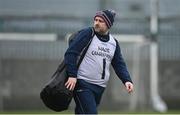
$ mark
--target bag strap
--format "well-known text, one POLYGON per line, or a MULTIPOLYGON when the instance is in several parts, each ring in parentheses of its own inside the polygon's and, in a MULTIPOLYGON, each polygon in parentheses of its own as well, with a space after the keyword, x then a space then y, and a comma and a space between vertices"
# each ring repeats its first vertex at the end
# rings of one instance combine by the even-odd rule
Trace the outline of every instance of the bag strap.
MULTIPOLYGON (((79 68, 80 65, 88 49, 93 38, 95 34, 93 27, 91 29, 92 31, 91 38, 88 43, 83 49, 80 54, 79 60, 77 62, 77 67, 79 68)), ((57 73, 62 71, 65 67, 65 63, 64 58, 63 60, 59 65, 57 69, 54 73, 51 78, 53 78, 57 73)))
POLYGON ((91 43, 95 33, 94 34, 94 30, 95 29, 91 28, 92 31, 91 38, 88 43, 81 52, 80 55, 80 57, 78 61, 77 65, 78 69, 80 65, 89 47, 91 43))

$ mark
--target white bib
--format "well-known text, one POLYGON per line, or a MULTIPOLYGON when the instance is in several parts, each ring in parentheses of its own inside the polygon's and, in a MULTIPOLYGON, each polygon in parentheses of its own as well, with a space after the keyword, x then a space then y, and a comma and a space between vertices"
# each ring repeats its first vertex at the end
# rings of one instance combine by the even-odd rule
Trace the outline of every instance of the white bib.
POLYGON ((98 39, 96 35, 95 35, 86 53, 84 58, 79 67, 78 72, 77 78, 80 79, 82 79, 90 83, 100 85, 98 86, 106 87, 107 83, 108 79, 109 81, 110 71, 110 65, 113 58, 116 47, 116 42, 114 38, 110 35, 109 34, 110 38, 109 41, 105 42, 102 41, 98 39))

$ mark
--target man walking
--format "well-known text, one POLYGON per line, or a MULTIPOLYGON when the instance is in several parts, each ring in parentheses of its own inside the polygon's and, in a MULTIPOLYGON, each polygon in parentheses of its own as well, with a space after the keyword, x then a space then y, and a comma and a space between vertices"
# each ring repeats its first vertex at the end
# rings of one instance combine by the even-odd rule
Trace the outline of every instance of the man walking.
POLYGON ((100 102, 103 93, 109 79, 110 74, 109 70, 111 64, 115 71, 115 72, 125 86, 127 91, 130 93, 133 91, 133 84, 128 71, 126 65, 122 56, 120 47, 117 41, 112 36, 109 32, 109 30, 114 23, 115 13, 113 10, 104 10, 96 13, 94 17, 94 23, 92 28, 90 27, 81 30, 78 34, 75 39, 70 45, 65 54, 65 63, 67 66, 67 73, 69 78, 65 84, 66 87, 71 90, 74 90, 74 99, 76 104, 75 113, 78 114, 97 114, 97 108, 100 102), (88 43, 92 38, 92 40, 86 53, 79 67, 77 67, 77 60, 80 53, 83 49, 88 43), (93 39, 92 36, 93 32, 94 34, 93 39))

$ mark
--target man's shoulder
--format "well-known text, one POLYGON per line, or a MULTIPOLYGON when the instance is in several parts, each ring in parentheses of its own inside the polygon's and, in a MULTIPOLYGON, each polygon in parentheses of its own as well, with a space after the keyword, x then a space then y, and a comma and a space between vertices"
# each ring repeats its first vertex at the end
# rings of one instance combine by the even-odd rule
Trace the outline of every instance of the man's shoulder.
POLYGON ((73 33, 69 36, 69 44, 71 44, 73 40, 74 41, 78 42, 82 40, 84 41, 84 40, 87 41, 89 41, 92 37, 93 39, 94 33, 94 31, 92 27, 89 27, 82 29, 73 33))
POLYGON ((87 27, 80 30, 81 31, 89 31, 94 27, 87 27))
POLYGON ((93 31, 93 27, 88 27, 84 28, 78 31, 81 33, 83 33, 91 35, 94 30, 93 31))
POLYGON ((117 43, 118 43, 118 40, 111 34, 109 34, 110 37, 117 43))

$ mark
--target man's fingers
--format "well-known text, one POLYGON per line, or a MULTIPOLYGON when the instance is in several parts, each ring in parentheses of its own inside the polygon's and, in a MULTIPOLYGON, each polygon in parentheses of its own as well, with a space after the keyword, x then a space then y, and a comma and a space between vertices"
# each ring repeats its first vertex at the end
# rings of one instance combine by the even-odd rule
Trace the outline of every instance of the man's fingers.
POLYGON ((69 81, 68 83, 67 81, 65 85, 68 90, 70 86, 70 85, 69 81))
POLYGON ((77 79, 75 78, 73 78, 69 77, 67 82, 65 84, 66 88, 70 90, 74 90, 76 83, 77 79))
POLYGON ((69 90, 74 90, 75 85, 72 83, 70 86, 69 90))
POLYGON ((132 90, 132 86, 130 84, 127 86, 127 90, 132 90))
POLYGON ((125 85, 128 92, 129 93, 133 92, 133 84, 129 82, 126 82, 125 85))
POLYGON ((133 92, 133 88, 130 84, 129 89, 129 93, 133 92))
POLYGON ((72 90, 74 85, 72 84, 74 83, 67 82, 65 85, 67 89, 72 90))

